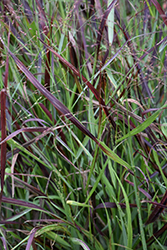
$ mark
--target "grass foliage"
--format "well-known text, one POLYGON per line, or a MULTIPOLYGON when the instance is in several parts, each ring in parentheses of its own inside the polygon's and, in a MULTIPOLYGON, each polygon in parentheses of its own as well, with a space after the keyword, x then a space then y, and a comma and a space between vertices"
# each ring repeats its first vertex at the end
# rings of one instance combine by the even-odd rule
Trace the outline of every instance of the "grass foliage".
POLYGON ((0 244, 3 249, 23 249, 30 250, 53 249, 117 250, 128 249, 167 249, 167 225, 165 212, 167 201, 167 157, 166 152, 167 130, 167 51, 167 6, 166 1, 149 0, 143 1, 125 0, 81 0, 76 1, 48 0, 8 0, 0 2, 0 61, 1 155, 0 232, 0 244))

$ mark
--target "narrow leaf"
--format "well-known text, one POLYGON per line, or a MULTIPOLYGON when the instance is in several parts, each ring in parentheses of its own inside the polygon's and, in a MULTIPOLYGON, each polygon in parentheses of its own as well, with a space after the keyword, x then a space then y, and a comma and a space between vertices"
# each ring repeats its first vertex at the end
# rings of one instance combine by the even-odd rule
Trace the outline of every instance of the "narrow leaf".
POLYGON ((166 107, 166 105, 165 105, 160 109, 158 110, 151 116, 141 124, 137 127, 121 138, 116 141, 116 143, 118 143, 123 140, 139 133, 146 129, 158 116, 162 109, 166 107))

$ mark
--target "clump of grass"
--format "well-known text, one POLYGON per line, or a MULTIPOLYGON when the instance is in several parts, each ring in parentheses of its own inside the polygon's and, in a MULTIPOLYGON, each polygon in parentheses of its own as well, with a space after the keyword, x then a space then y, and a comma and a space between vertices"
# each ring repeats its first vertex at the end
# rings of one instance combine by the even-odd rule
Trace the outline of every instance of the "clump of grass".
POLYGON ((166 249, 166 218, 163 212, 166 207, 167 186, 166 177, 166 73, 166 43, 167 39, 166 35, 167 17, 165 13, 167 7, 165 1, 107 1, 38 1, 12 1, 0 2, 1 24, 0 46, 1 78, 1 186, 0 200, 1 208, 0 214, 1 244, 4 249, 116 249, 166 249))

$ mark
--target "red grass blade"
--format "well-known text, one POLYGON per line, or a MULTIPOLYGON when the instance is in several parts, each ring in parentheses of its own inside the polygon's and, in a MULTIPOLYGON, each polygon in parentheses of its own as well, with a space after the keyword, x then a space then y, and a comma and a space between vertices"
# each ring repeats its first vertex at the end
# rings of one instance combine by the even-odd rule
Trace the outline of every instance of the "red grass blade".
POLYGON ((106 24, 107 18, 111 10, 115 5, 117 1, 118 0, 113 0, 110 5, 109 5, 102 18, 102 19, 99 29, 97 39, 97 59, 98 57, 98 56, 100 48, 101 38, 102 40, 102 34, 106 24))
POLYGON ((14 205, 28 208, 33 208, 31 209, 38 210, 44 212, 49 213, 48 211, 44 209, 39 206, 36 205, 32 203, 21 200, 9 198, 3 196, 2 198, 2 202, 14 205))
POLYGON ((160 5, 157 0, 151 0, 151 1, 154 5, 158 11, 164 22, 167 27, 167 17, 165 13, 160 5))
MULTIPOLYGON (((155 221, 163 211, 164 209, 164 207, 162 207, 156 206, 156 207, 150 215, 148 219, 145 224, 147 225, 155 221)), ((167 205, 167 191, 166 191, 160 203, 161 206, 161 204, 163 205, 167 205)))
MULTIPOLYGON (((6 64, 5 75, 4 86, 5 88, 1 90, 1 125, 1 143, 6 137, 6 94, 8 78, 9 70, 9 57, 7 54, 6 64)), ((1 185, 0 202, 0 208, 1 206, 2 197, 3 191, 4 181, 5 173, 6 159, 7 145, 5 141, 1 146, 1 185)), ((9 47, 10 37, 10 31, 8 34, 8 45, 9 47)))
MULTIPOLYGON (((86 135, 96 142, 96 143, 102 150, 105 153, 109 156, 115 161, 129 167, 129 164, 128 164, 120 158, 113 152, 111 150, 111 152, 102 145, 90 131, 79 122, 66 107, 64 104, 63 104, 54 96, 41 84, 38 81, 33 75, 17 57, 7 48, 7 49, 9 53, 12 57, 19 68, 26 76, 33 85, 51 102, 54 107, 68 119, 86 135)), ((106 114, 110 118, 113 125, 116 129, 116 125, 112 118, 109 116, 108 111, 102 98, 100 98, 96 89, 90 84, 85 77, 81 76, 84 81, 89 87, 98 99, 103 106, 103 108, 106 114)), ((57 55, 59 59, 65 63, 76 75, 80 76, 80 73, 74 67, 51 48, 47 47, 49 46, 43 42, 43 43, 46 47, 50 49, 50 51, 57 55)), ((0 38, 4 46, 6 46, 5 45, 2 39, 0 38)))
POLYGON ((30 128, 32 127, 29 127, 25 128, 19 129, 14 132, 8 136, 3 140, 0 142, 0 145, 4 145, 2 144, 16 136, 17 135, 23 132, 47 132, 45 133, 50 132, 48 131, 52 129, 48 128, 37 127, 33 128, 35 127, 30 128))
POLYGON ((165 223, 165 225, 159 230, 154 233, 153 236, 150 237, 147 241, 147 243, 149 243, 148 247, 149 246, 156 240, 154 239, 156 239, 164 233, 167 229, 167 223, 165 223))
MULTIPOLYGON (((9 53, 12 57, 17 65, 20 69, 26 76, 33 85, 48 99, 59 112, 65 116, 70 120, 84 133, 91 138, 91 139, 96 140, 94 136, 89 132, 89 130, 84 127, 72 114, 66 107, 64 104, 63 104, 55 97, 41 84, 38 81, 33 75, 24 65, 9 49, 8 51, 9 53)), ((47 43, 46 45, 45 43, 46 47, 48 47, 47 43)), ((76 71, 79 73, 77 70, 76 71)))
MULTIPOLYGON (((6 90, 4 89, 2 90, 1 91, 1 143, 6 137, 6 90)), ((1 206, 1 202, 3 191, 4 181, 5 173, 6 157, 6 149, 7 145, 6 142, 3 142, 1 146, 1 185, 0 202, 0 208, 1 206)))
MULTIPOLYGON (((82 75, 80 73, 75 67, 61 56, 55 51, 39 38, 40 41, 54 54, 58 57, 60 61, 73 71, 73 73, 79 77, 81 77, 83 81, 89 88, 95 96, 96 98, 102 106, 107 118, 108 118, 110 122, 113 126, 114 129, 116 129, 116 125, 110 114, 109 114, 105 104, 102 98, 100 97, 98 92, 88 80, 82 75)), ((70 119, 69 117, 68 119, 70 119)))

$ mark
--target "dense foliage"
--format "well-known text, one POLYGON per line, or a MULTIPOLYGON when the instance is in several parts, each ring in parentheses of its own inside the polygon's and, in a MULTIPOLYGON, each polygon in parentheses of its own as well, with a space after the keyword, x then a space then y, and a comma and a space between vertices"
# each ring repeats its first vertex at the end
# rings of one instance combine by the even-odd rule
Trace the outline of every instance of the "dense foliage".
POLYGON ((1 232, 0 245, 5 249, 53 249, 94 249, 98 250, 109 249, 167 249, 167 225, 165 212, 167 201, 166 141, 167 137, 167 54, 166 50, 167 46, 167 5, 165 0, 148 0, 144 1, 126 0, 82 0, 75 1, 49 0, 2 0, 0 4, 0 63, 1 153, 0 234, 1 232))

